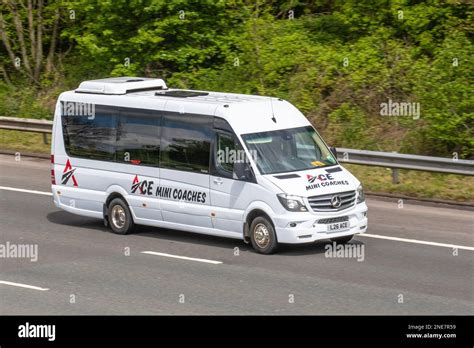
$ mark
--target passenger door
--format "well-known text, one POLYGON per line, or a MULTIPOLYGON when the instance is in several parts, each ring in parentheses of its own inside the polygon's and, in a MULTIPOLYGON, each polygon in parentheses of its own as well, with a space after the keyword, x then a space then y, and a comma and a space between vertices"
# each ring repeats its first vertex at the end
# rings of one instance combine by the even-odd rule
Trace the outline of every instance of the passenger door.
POLYGON ((243 230, 243 214, 250 201, 250 183, 242 179, 238 179, 234 171, 235 161, 246 161, 245 153, 239 145, 238 141, 232 133, 220 130, 216 130, 213 148, 210 183, 212 212, 212 221, 214 228, 231 232, 241 234, 243 230))

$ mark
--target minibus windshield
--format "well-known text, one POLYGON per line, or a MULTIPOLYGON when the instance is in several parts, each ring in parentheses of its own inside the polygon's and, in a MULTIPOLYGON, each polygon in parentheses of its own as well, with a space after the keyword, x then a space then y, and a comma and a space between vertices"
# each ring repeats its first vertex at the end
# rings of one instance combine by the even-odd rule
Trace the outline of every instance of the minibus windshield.
POLYGON ((241 135, 261 174, 272 174, 312 169, 320 167, 324 167, 337 164, 336 160, 329 149, 324 143, 316 131, 310 126, 296 128, 265 132, 247 134, 241 135))

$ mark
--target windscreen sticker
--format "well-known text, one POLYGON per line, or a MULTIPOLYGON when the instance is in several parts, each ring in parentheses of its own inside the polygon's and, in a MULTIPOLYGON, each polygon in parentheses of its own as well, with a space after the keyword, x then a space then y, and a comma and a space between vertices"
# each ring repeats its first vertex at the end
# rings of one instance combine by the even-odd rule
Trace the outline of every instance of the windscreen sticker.
POLYGON ((314 166, 323 166, 326 164, 320 161, 314 161, 310 163, 314 166))
POLYGON ((74 173, 76 169, 74 167, 73 169, 69 159, 67 159, 66 165, 63 172, 61 182, 62 185, 66 185, 72 177, 73 186, 76 187, 78 186, 78 183, 74 175, 74 173))
POLYGON ((154 181, 150 180, 142 180, 141 182, 136 174, 132 182, 131 191, 133 193, 137 193, 148 196, 153 196, 157 197, 190 202, 201 203, 206 203, 206 196, 207 196, 205 192, 186 189, 177 188, 162 186, 156 186, 156 190, 155 188, 154 181))
POLYGON ((334 178, 331 174, 327 173, 329 174, 322 174, 315 176, 314 176, 307 174, 307 181, 310 185, 306 185, 306 191, 322 187, 334 186, 339 185, 349 185, 349 182, 346 180, 334 180, 334 178), (320 182, 315 182, 318 180, 320 182))

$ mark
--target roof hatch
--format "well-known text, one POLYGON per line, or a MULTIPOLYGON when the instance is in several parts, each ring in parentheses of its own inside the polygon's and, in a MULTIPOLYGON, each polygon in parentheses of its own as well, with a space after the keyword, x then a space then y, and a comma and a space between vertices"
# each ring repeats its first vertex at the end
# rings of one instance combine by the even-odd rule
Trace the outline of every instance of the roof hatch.
POLYGON ((75 92, 80 93, 119 95, 147 90, 155 90, 168 89, 164 81, 164 80, 156 78, 130 77, 117 77, 113 78, 109 78, 85 81, 81 83, 75 92))
POLYGON ((194 91, 182 90, 170 90, 172 91, 157 92, 156 91, 155 96, 164 96, 182 98, 205 96, 209 95, 209 93, 207 92, 194 91))

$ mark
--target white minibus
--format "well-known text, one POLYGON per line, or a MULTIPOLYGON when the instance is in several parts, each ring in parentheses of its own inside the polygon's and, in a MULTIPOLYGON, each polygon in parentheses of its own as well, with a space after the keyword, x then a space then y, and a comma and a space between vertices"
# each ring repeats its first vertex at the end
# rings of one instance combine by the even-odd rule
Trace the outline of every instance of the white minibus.
POLYGON ((59 97, 55 110, 51 160, 52 164, 51 175, 53 199, 56 206, 71 213, 101 219, 117 234, 130 234, 138 224, 245 240, 259 253, 268 254, 275 252, 280 243, 308 243, 324 239, 346 244, 355 235, 367 230, 367 208, 362 187, 359 181, 337 161, 334 149, 330 149, 302 113, 289 102, 276 98, 248 95, 167 88, 163 79, 127 77, 83 81, 76 90, 64 92, 59 97))

